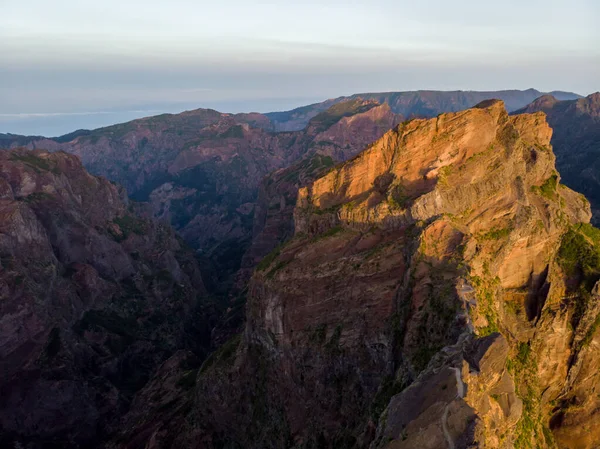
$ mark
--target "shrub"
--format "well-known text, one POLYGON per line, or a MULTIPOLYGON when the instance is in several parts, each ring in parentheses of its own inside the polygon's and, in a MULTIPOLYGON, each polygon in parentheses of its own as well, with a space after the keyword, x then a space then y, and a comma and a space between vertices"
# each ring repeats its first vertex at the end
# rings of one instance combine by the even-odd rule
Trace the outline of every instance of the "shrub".
POLYGON ((512 229, 510 228, 503 228, 501 229, 497 228, 493 228, 493 229, 481 235, 481 240, 498 240, 507 237, 510 233, 512 229))
POLYGON ((122 236, 119 236, 113 233, 113 237, 117 240, 124 240, 128 238, 130 234, 144 235, 147 231, 147 224, 145 220, 141 219, 129 214, 125 214, 124 216, 115 218, 113 221, 114 224, 118 225, 122 232, 122 236))
POLYGON ((533 186, 532 191, 539 194, 544 197, 550 200, 554 200, 558 184, 558 177, 556 173, 552 174, 541 186, 533 186))
POLYGON ((600 272, 600 254, 599 247, 594 240, 600 232, 598 229, 585 227, 583 233, 580 231, 581 227, 571 229, 563 236, 558 254, 558 260, 560 265, 568 275, 574 275, 579 269, 585 278, 597 277, 600 272), (587 234, 593 235, 592 239, 586 237, 587 234))

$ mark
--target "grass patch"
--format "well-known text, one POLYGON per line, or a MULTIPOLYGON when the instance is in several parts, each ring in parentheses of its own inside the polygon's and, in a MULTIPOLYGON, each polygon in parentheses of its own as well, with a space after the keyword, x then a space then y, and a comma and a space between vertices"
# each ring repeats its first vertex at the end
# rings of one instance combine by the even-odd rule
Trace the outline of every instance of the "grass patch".
POLYGON ((241 341, 241 334, 238 334, 230 339, 214 352, 206 359, 200 368, 199 371, 200 374, 204 373, 210 368, 219 364, 228 364, 233 362, 234 357, 237 350, 241 341))
POLYGON ((30 194, 24 198, 24 202, 29 203, 35 203, 54 200, 52 199, 56 198, 51 194, 44 192, 35 192, 30 194))
POLYGON ((60 174, 60 170, 52 163, 51 163, 46 159, 39 157, 32 153, 28 153, 26 154, 13 154, 9 157, 11 161, 16 161, 21 162, 34 169, 37 173, 41 173, 43 171, 50 171, 55 174, 60 174))
POLYGON ((541 186, 532 186, 531 189, 533 192, 538 194, 550 200, 554 200, 556 193, 558 185, 558 175, 555 173, 549 177, 541 186))
POLYGON ((322 233, 316 236, 313 240, 313 242, 319 241, 320 240, 331 237, 343 231, 345 229, 340 225, 333 227, 322 233))
POLYGON ((123 235, 119 235, 111 231, 109 231, 113 236, 114 239, 118 241, 126 240, 129 236, 133 234, 142 235, 146 234, 148 225, 145 220, 141 219, 129 214, 125 214, 124 216, 115 218, 113 221, 114 224, 118 225, 123 235))
POLYGON ((337 213, 342 206, 341 204, 339 205, 332 206, 330 207, 325 209, 315 208, 312 212, 317 215, 321 215, 333 213, 337 213))
POLYGON ((396 210, 400 210, 406 208, 410 198, 406 195, 404 187, 401 185, 396 185, 391 188, 387 200, 388 204, 392 209, 396 210))
POLYGON ((584 279, 585 286, 590 290, 593 286, 600 276, 600 231, 589 224, 580 224, 571 228, 568 232, 563 235, 558 254, 558 263, 568 276, 581 273, 584 279))
POLYGON ((176 383, 176 386, 181 389, 188 390, 192 389, 196 384, 197 375, 199 370, 186 370, 176 383))
POLYGON ((496 228, 492 228, 492 230, 480 235, 480 239, 485 241, 492 240, 497 240, 505 238, 511 233, 512 229, 513 228, 501 228, 503 229, 496 228))
POLYGON ((277 272, 289 264, 289 261, 281 261, 276 264, 274 268, 269 271, 266 276, 267 279, 272 279, 277 272))
POLYGON ((405 389, 406 385, 397 381, 391 376, 386 376, 383 380, 371 404, 370 409, 372 419, 376 422, 387 407, 392 397, 401 392, 405 389))
POLYGON ((440 168, 438 174, 438 185, 443 186, 445 187, 449 185, 448 181, 448 177, 452 174, 453 170, 452 166, 448 165, 440 168))
POLYGON ((495 289, 499 281, 498 278, 494 279, 481 278, 478 276, 472 276, 470 280, 471 285, 475 288, 477 296, 477 309, 480 314, 484 316, 488 324, 484 327, 477 329, 477 332, 480 337, 486 336, 499 331, 498 322, 498 315, 494 305, 494 297, 495 289))

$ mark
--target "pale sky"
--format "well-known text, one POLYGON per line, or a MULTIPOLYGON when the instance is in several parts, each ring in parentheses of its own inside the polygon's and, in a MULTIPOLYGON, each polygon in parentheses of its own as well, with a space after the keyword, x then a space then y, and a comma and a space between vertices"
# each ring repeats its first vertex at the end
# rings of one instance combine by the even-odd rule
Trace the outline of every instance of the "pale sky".
POLYGON ((600 89, 600 2, 596 0, 506 0, 494 2, 479 0, 457 1, 339 0, 301 1, 201 0, 0 0, 0 132, 55 135, 82 127, 90 128, 144 115, 210 106, 226 112, 281 110, 328 98, 362 92, 437 89, 489 90, 506 89, 570 90, 585 95, 600 89))

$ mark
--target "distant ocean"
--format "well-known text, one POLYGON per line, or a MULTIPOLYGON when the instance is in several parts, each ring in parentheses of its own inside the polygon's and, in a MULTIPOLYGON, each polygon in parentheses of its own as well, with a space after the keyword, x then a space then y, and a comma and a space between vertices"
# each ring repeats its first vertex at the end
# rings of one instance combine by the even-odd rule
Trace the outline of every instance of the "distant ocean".
POLYGON ((81 129, 94 129, 145 117, 166 113, 174 113, 201 108, 210 108, 226 113, 253 112, 266 112, 287 110, 325 100, 325 98, 296 98, 265 99, 238 101, 196 103, 188 104, 154 104, 128 110, 57 112, 0 113, 0 133, 6 133, 52 137, 57 137, 81 129))

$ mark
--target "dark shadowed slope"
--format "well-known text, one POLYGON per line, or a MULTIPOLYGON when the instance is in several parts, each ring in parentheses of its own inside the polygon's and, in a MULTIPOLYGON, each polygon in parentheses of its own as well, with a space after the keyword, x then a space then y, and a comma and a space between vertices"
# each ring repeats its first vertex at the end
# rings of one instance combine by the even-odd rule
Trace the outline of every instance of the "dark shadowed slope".
POLYGON ((136 395, 159 365, 176 351, 186 349, 178 357, 192 368, 204 359, 210 343, 210 332, 216 314, 208 300, 194 255, 166 224, 157 223, 142 209, 128 201, 124 191, 105 179, 88 174, 74 155, 17 149, 0 152, 0 447, 50 448, 98 447, 114 430, 136 395))

